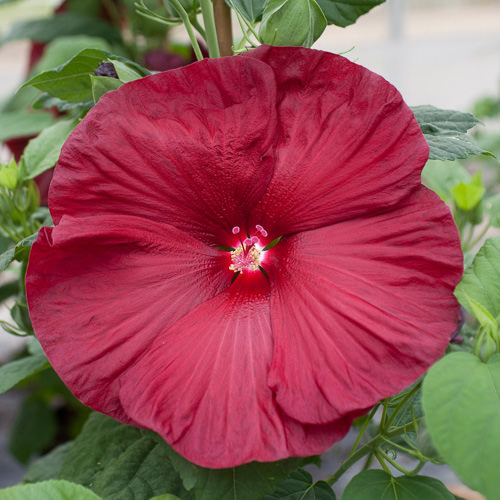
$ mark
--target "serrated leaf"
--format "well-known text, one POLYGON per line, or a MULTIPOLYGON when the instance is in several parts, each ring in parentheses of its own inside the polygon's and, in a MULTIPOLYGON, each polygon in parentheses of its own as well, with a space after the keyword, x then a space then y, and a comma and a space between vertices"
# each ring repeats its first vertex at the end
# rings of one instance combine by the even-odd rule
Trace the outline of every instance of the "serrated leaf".
POLYGON ((429 105, 417 106, 411 108, 421 128, 430 149, 429 159, 448 160, 453 160, 479 154, 493 155, 478 146, 466 132, 471 128, 481 122, 475 118, 472 114, 456 111, 439 109, 429 105))
POLYGON ((0 42, 0 45, 13 40, 27 38, 35 41, 44 42, 48 42, 58 37, 66 36, 83 35, 102 38, 111 42, 121 42, 121 34, 117 28, 97 18, 77 13, 65 12, 52 17, 19 22, 14 24, 11 29, 0 42))
POLYGON ((31 483, 44 481, 57 478, 62 464, 67 454, 73 443, 72 440, 57 447, 47 454, 36 460, 30 464, 26 473, 23 478, 23 483, 31 483))
POLYGON ((498 498, 498 469, 499 465, 498 444, 500 440, 500 354, 493 354, 486 364, 472 354, 463 352, 455 352, 444 357, 431 367, 424 381, 423 390, 423 404, 428 428, 435 447, 460 478, 473 489, 478 491, 490 499, 498 498))
POLYGON ((170 448, 169 456, 174 467, 182 479, 186 489, 193 490, 196 500, 261 500, 262 496, 272 493, 278 484, 284 481, 290 472, 308 463, 312 463, 315 458, 293 458, 272 463, 260 463, 254 462, 237 467, 226 469, 209 469, 197 466, 187 460, 170 448))
POLYGON ((246 18, 249 22, 255 22, 260 21, 264 8, 265 0, 226 0, 226 1, 230 7, 233 7, 246 18))
POLYGON ((55 165, 59 157, 61 149, 64 143, 79 121, 71 119, 72 120, 61 120, 45 130, 29 142, 24 151, 23 157, 24 179, 32 179, 55 165))
POLYGON ((292 472, 286 480, 278 486, 273 494, 264 496, 262 500, 335 500, 336 497, 331 487, 326 482, 322 481, 314 483, 310 474, 302 469, 292 472))
POLYGON ((472 264, 466 270, 461 281, 455 289, 455 294, 460 303, 472 314, 475 314, 468 299, 470 297, 480 304, 495 318, 500 317, 500 236, 488 239, 476 255, 472 264))
POLYGON ((0 367, 0 394, 4 393, 28 377, 48 368, 50 366, 45 356, 42 354, 32 355, 7 363, 0 367))
POLYGON ((192 495, 183 488, 181 480, 171 465, 169 457, 169 446, 155 433, 124 425, 102 414, 93 413, 64 460, 58 477, 87 486, 107 500, 116 500, 126 498, 137 500, 148 500, 152 497, 169 493, 177 496, 183 500, 191 500, 192 495))
POLYGON ((329 24, 334 24, 341 27, 345 27, 354 23, 361 15, 365 14, 375 7, 385 2, 385 0, 317 0, 329 24))
POLYGON ((47 127, 55 123, 55 119, 51 114, 38 112, 34 113, 27 110, 17 110, 19 111, 4 112, 0 114, 0 142, 19 137, 27 137, 38 134, 41 131, 47 127))
POLYGON ((394 477, 382 470, 367 470, 355 476, 346 487, 342 496, 342 500, 455 500, 454 495, 450 493, 443 483, 437 479, 425 476, 410 476, 394 477))
POLYGON ((51 480, 37 483, 15 486, 0 490, 0 500, 91 500, 103 500, 93 493, 88 489, 76 484, 67 481, 55 480, 51 480))

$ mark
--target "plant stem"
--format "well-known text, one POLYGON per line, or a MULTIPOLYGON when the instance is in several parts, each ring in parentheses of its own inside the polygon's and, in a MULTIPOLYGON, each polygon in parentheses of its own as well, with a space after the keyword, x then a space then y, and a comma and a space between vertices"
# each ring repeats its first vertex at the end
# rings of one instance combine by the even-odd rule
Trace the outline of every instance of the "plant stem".
MULTIPOLYGON (((177 12, 182 20, 184 24, 197 59, 199 61, 203 59, 203 54, 202 54, 191 23, 188 15, 178 0, 170 0, 170 2, 177 12)), ((165 8, 168 8, 167 1, 165 0, 164 1, 165 8)))
MULTIPOLYGON (((326 479, 324 481, 331 485, 335 483, 351 466, 367 454, 372 453, 378 458, 376 451, 378 446, 388 438, 402 434, 404 434, 407 430, 412 429, 415 424, 415 420, 402 426, 397 427, 390 431, 383 434, 380 433, 356 451, 348 456, 346 460, 342 464, 333 475, 326 479)), ((416 422, 420 421, 424 417, 420 417, 416 422)))
POLYGON ((220 57, 219 44, 218 46, 217 34, 215 25, 214 12, 211 0, 200 0, 200 4, 201 8, 204 26, 207 36, 206 40, 208 45, 209 52, 209 56, 212 58, 220 57))
POLYGON ((213 8, 215 20, 215 23, 219 47, 221 56, 229 56, 233 55, 233 39, 231 19, 231 10, 224 0, 213 0, 213 8))

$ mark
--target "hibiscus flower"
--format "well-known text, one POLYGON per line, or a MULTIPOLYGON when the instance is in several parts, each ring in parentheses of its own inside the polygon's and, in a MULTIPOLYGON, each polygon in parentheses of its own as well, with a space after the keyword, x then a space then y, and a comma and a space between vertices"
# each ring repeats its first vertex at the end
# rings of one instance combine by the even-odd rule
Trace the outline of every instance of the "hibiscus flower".
POLYGON ((345 434, 353 421, 380 400, 407 387, 444 353, 460 312, 452 291, 462 275, 462 259, 457 232, 447 207, 420 183, 420 174, 428 156, 428 147, 412 113, 395 88, 379 76, 337 55, 306 49, 262 46, 241 56, 211 59, 132 82, 104 96, 71 135, 64 147, 52 181, 49 202, 55 228, 42 228, 32 250, 27 277, 28 302, 35 331, 52 365, 75 395, 87 405, 121 421, 156 431, 176 450, 196 464, 213 468, 322 453, 345 434))

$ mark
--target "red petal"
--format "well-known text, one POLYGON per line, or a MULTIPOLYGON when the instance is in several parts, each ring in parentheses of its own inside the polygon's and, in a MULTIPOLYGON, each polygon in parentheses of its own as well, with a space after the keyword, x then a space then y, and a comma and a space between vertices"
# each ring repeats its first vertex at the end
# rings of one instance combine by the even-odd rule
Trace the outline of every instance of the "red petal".
POLYGON ((456 327, 459 307, 452 293, 462 274, 462 258, 458 236, 448 208, 432 193, 421 187, 405 203, 387 213, 356 219, 283 239, 270 253, 267 269, 272 282, 272 326, 275 336, 275 347, 269 382, 277 394, 277 402, 286 414, 304 423, 322 423, 337 419, 348 413, 371 406, 379 400, 403 389, 424 373, 429 366, 444 354, 451 333, 456 327))
POLYGON ((55 173, 50 194, 50 206, 55 224, 64 214, 79 217, 102 213, 138 215, 156 221, 165 222, 218 245, 230 244, 231 228, 246 221, 248 211, 263 194, 273 170, 273 159, 267 154, 276 125, 274 76, 269 67, 255 60, 239 58, 208 59, 181 69, 165 72, 129 83, 104 96, 71 135, 64 147, 55 173))
POLYGON ((91 218, 76 219, 64 217, 55 228, 43 228, 32 249, 27 276, 27 297, 34 329, 51 363, 73 393, 85 404, 125 422, 130 421, 121 408, 117 395, 124 373, 159 336, 180 318, 203 301, 211 298, 230 284, 231 273, 221 272, 226 266, 227 256, 170 226, 130 216, 98 216, 91 218))
POLYGON ((428 146, 412 113, 397 90, 380 76, 337 55, 306 49, 262 46, 244 55, 263 61, 273 69, 278 87, 278 119, 280 127, 275 146, 276 164, 274 176, 255 216, 255 222, 261 224, 275 236, 306 229, 316 228, 396 204, 420 184, 420 173, 428 157, 428 146))
POLYGON ((204 303, 181 320, 167 333, 157 338, 154 344, 129 370, 123 381, 120 395, 123 406, 132 419, 145 427, 155 430, 182 455, 197 464, 213 468, 230 467, 251 461, 273 461, 293 455, 307 455, 322 452, 346 432, 352 420, 340 422, 336 425, 309 427, 281 416, 267 382, 273 347, 270 323, 269 294, 267 281, 262 274, 250 276, 241 275, 227 291, 204 303))

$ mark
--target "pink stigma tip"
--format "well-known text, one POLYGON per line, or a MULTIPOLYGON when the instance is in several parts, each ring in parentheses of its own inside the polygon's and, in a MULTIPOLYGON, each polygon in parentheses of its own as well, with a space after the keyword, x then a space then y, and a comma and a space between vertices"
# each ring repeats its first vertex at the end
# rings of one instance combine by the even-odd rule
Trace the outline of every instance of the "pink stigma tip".
POLYGON ((260 225, 256 225, 256 229, 261 233, 263 237, 267 237, 268 234, 266 230, 260 225))
POLYGON ((240 227, 238 226, 234 226, 232 229, 232 233, 234 234, 238 234, 240 231, 240 227))
POLYGON ((252 236, 251 239, 251 243, 255 244, 259 243, 259 238, 256 236, 252 236))

